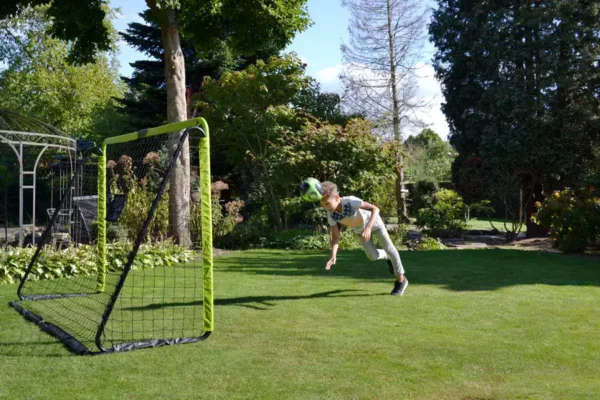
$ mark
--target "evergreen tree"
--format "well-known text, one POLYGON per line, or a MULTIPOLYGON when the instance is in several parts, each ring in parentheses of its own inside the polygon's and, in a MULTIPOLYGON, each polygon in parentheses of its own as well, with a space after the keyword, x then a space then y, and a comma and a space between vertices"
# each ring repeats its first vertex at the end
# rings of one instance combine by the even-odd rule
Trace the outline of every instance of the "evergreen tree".
MULTIPOLYGON (((164 70, 164 50, 162 46, 161 31, 158 23, 149 9, 139 14, 146 23, 133 22, 129 24, 125 32, 120 33, 123 39, 131 46, 148 56, 151 60, 139 60, 129 64, 135 69, 131 77, 122 77, 129 87, 129 91, 122 101, 123 107, 123 112, 129 117, 132 129, 163 124, 167 119, 166 107, 167 99, 167 91, 164 70)), ((202 84, 205 77, 218 79, 226 72, 245 69, 248 65, 253 64, 259 59, 267 59, 272 56, 279 54, 282 49, 274 47, 258 50, 251 56, 234 56, 231 51, 224 42, 217 42, 214 49, 204 52, 202 58, 197 53, 193 44, 189 40, 181 39, 181 46, 185 61, 186 85, 189 95, 194 96, 201 92, 202 84)))
POLYGON ((511 192, 523 190, 523 203, 515 196, 519 208, 526 208, 527 233, 531 236, 544 233, 529 218, 535 210, 534 203, 543 199, 543 192, 574 184, 593 161, 593 149, 597 147, 600 129, 598 114, 600 106, 600 7, 597 2, 578 0, 542 0, 535 2, 467 2, 460 0, 439 0, 430 27, 430 36, 437 48, 433 66, 442 84, 445 101, 443 109, 450 126, 450 142, 460 154, 453 166, 454 180, 460 190, 474 198, 505 191, 510 186, 511 192))

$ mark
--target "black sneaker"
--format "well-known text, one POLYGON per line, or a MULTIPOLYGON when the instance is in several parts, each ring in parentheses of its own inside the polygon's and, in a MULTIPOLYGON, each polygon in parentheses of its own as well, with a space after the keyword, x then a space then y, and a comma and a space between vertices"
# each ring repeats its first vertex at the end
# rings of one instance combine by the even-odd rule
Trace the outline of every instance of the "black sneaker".
POLYGON ((391 295, 402 296, 409 282, 405 277, 404 280, 401 282, 396 281, 394 285, 394 287, 391 293, 391 295))
POLYGON ((387 261, 387 265, 389 273, 393 275, 395 275, 394 267, 391 261, 391 260, 388 259, 387 261))

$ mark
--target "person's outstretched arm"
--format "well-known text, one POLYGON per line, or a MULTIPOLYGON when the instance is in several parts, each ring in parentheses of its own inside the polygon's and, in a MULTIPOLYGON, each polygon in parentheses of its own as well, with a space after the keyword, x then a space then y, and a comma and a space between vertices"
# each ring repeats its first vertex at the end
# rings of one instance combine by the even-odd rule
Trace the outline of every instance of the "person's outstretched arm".
POLYGON ((325 268, 326 270, 330 270, 331 266, 335 264, 336 262, 336 257, 339 246, 340 232, 338 227, 337 225, 335 226, 331 226, 332 242, 332 244, 331 257, 327 263, 325 268))

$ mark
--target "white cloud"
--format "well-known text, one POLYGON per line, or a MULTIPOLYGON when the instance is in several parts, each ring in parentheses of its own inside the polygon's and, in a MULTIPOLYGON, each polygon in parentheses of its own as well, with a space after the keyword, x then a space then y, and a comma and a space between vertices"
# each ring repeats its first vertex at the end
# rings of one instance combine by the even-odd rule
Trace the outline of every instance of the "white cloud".
MULTIPOLYGON (((427 110, 422 110, 416 113, 420 119, 426 123, 428 127, 438 133, 442 139, 447 139, 449 128, 444 115, 441 109, 441 101, 442 103, 441 92, 440 95, 433 98, 429 98, 430 102, 427 110)), ((417 134, 420 132, 410 132, 413 134, 417 134)))
POLYGON ((428 64, 419 64, 418 77, 418 83, 419 87, 418 91, 418 95, 428 102, 429 106, 427 110, 421 110, 418 114, 421 119, 426 123, 444 139, 448 137, 449 128, 444 115, 441 109, 441 105, 443 98, 440 85, 435 76, 434 70, 432 66, 428 64))
POLYGON ((343 69, 343 65, 339 64, 334 66, 325 68, 317 71, 314 75, 314 77, 321 85, 321 90, 324 92, 331 92, 342 93, 342 88, 341 83, 339 77, 343 69))
POLYGON ((428 64, 418 63, 417 68, 416 74, 419 78, 420 94, 424 96, 433 96, 441 93, 439 84, 435 77, 435 73, 434 69, 432 65, 428 64))

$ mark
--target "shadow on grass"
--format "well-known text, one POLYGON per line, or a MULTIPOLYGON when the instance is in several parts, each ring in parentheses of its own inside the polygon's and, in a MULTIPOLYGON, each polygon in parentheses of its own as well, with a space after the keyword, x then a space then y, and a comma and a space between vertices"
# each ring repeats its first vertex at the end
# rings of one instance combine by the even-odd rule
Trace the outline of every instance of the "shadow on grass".
MULTIPOLYGON (((266 310, 270 307, 274 307, 276 302, 284 301, 323 298, 358 297, 367 297, 378 296, 381 294, 348 294, 348 292, 360 292, 360 290, 335 290, 307 295, 283 296, 251 296, 232 298, 216 298, 213 303, 217 306, 239 306, 259 310, 266 310)), ((154 310, 164 308, 190 306, 197 306, 202 305, 202 300, 192 302, 180 302, 174 303, 152 304, 146 306, 125 308, 122 310, 131 311, 154 310)))
POLYGON ((73 356, 65 348, 60 341, 43 331, 33 323, 27 320, 13 308, 8 305, 9 300, 14 300, 16 296, 17 285, 7 285, 0 288, 0 325, 0 357, 24 357, 47 358, 68 357, 73 356))
POLYGON ((0 341, 0 356, 9 357, 22 357, 26 356, 37 357, 46 357, 50 358, 61 357, 68 357, 72 355, 64 348, 60 342, 47 339, 48 335, 42 332, 39 332, 44 334, 47 338, 41 338, 38 340, 8 341, 0 341))
MULTIPOLYGON (((26 356, 47 358, 64 357, 72 356, 63 346, 61 342, 41 330, 30 322, 23 319, 22 325, 7 327, 12 329, 4 329, 0 338, 0 356, 7 357, 22 357, 26 356)), ((17 319, 20 316, 16 315, 17 319)))
MULTIPOLYGON (((600 286, 600 261, 592 259, 588 260, 564 255, 515 250, 489 249, 491 250, 458 250, 401 252, 401 257, 407 276, 412 284, 422 284, 439 285, 454 291, 468 291, 493 290, 508 286, 541 284, 561 286, 600 286)), ((218 270, 228 273, 292 276, 339 277, 359 279, 388 281, 395 279, 388 273, 385 261, 371 262, 361 250, 338 252, 337 264, 329 271, 324 270, 324 266, 329 257, 328 253, 320 253, 269 251, 256 251, 244 253, 236 253, 220 258, 217 263, 218 270)))

